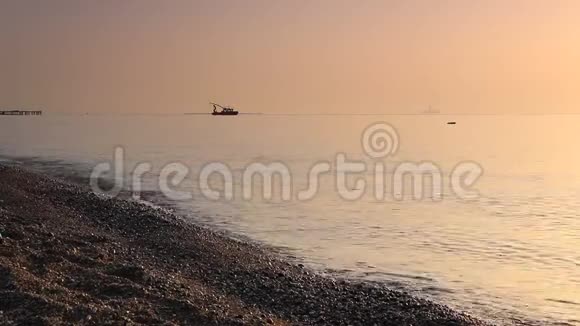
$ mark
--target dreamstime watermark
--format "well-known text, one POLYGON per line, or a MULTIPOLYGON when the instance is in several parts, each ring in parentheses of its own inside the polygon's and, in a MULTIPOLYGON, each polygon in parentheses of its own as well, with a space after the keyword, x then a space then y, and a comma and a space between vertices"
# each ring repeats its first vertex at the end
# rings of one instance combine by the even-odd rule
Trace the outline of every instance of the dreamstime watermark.
MULTIPOLYGON (((323 161, 315 162, 306 173, 306 185, 300 189, 296 189, 294 174, 289 165, 281 161, 269 162, 251 162, 243 168, 239 177, 235 177, 232 167, 223 162, 211 162, 204 165, 196 175, 197 188, 201 195, 208 199, 231 201, 240 196, 244 200, 251 200, 255 198, 257 189, 261 189, 261 198, 268 201, 272 200, 277 191, 282 201, 308 201, 314 199, 321 190, 321 177, 326 176, 332 177, 335 189, 340 198, 350 201, 359 200, 370 191, 374 199, 379 201, 394 200, 423 200, 442 201, 444 192, 444 185, 448 186, 452 195, 461 199, 468 199, 476 197, 478 193, 474 186, 483 173, 483 168, 475 162, 471 161, 458 162, 450 172, 445 174, 437 164, 431 161, 415 161, 389 162, 388 158, 394 156, 399 150, 399 136, 395 128, 388 123, 380 122, 366 127, 361 136, 361 147, 368 160, 349 160, 346 153, 337 153, 332 161, 323 161), (219 178, 220 186, 215 187, 215 178, 219 178), (235 185, 242 186, 238 194, 235 185)), ((94 167, 90 177, 90 184, 93 191, 115 196, 128 188, 134 199, 140 199, 145 176, 153 171, 153 164, 146 162, 139 163, 130 171, 126 171, 125 162, 125 151, 123 147, 115 147, 112 162, 100 163, 94 167), (103 187, 101 181, 105 175, 114 180, 112 186, 103 187)), ((185 191, 181 185, 193 174, 188 166, 180 162, 173 162, 163 166, 157 175, 157 185, 162 194, 172 200, 190 200, 194 198, 194 191, 185 191)))

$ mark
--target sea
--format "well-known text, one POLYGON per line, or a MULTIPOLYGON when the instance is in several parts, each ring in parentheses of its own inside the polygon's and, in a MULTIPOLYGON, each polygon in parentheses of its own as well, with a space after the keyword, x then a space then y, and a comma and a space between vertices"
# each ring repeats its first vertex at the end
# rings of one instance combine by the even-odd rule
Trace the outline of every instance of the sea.
POLYGON ((173 209, 188 221, 269 246, 281 254, 327 275, 375 282, 456 308, 500 325, 580 325, 580 115, 306 115, 244 114, 234 117, 216 117, 200 114, 50 114, 36 117, 0 117, 0 156, 3 163, 19 165, 58 177, 74 178, 114 197, 121 188, 134 199, 173 209))

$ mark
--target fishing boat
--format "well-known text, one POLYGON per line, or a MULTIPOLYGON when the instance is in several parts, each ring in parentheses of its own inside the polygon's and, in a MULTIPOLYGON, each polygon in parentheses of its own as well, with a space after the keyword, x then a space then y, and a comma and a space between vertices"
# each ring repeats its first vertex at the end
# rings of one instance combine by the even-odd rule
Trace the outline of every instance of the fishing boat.
POLYGON ((233 108, 231 107, 226 107, 219 105, 220 104, 210 102, 211 105, 213 105, 213 110, 212 115, 217 116, 221 115, 230 116, 234 116, 239 114, 239 112, 233 108))

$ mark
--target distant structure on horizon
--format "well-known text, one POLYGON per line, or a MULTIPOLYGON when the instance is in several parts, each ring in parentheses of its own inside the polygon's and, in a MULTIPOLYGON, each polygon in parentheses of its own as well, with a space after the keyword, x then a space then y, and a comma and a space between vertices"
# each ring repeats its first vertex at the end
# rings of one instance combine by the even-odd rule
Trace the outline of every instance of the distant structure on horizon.
POLYGON ((28 115, 38 116, 42 115, 43 111, 41 110, 0 110, 0 115, 19 116, 30 116, 28 115))
POLYGON ((429 108, 421 113, 426 114, 439 114, 442 113, 438 110, 433 109, 430 105, 429 108))

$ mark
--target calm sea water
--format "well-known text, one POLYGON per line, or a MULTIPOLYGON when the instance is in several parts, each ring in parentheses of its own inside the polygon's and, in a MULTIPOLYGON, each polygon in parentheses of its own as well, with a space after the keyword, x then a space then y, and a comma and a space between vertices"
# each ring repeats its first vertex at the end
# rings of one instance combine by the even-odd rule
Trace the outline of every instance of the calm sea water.
MULTIPOLYGON (((139 162, 150 162, 156 172, 146 175, 145 190, 157 190, 156 174, 167 163, 180 162, 192 169, 189 177, 177 187, 195 194, 193 199, 171 202, 181 213, 193 221, 224 229, 276 247, 320 270, 356 278, 379 281, 501 323, 538 324, 580 324, 580 158, 577 150, 580 137, 580 116, 243 116, 223 118, 199 115, 66 116, 49 115, 41 117, 0 117, 0 155, 61 175, 86 174, 97 162, 111 161, 115 145, 125 148, 126 171, 139 162), (384 120, 396 128, 399 138, 399 152, 381 161, 387 164, 387 173, 400 162, 433 161, 444 173, 443 201, 405 199, 400 201, 389 196, 384 200, 375 200, 372 190, 372 173, 362 173, 352 177, 367 179, 369 191, 359 200, 347 201, 338 196, 331 174, 321 178, 320 192, 310 201, 283 201, 277 195, 270 201, 255 197, 251 200, 243 200, 239 181, 244 167, 253 162, 282 162, 290 168, 294 190, 306 188, 309 168, 319 161, 333 161, 337 153, 345 153, 349 159, 365 161, 368 166, 377 162, 366 156, 361 145, 361 133, 369 124, 384 120), (209 162, 224 162, 234 171, 235 197, 233 201, 213 201, 201 196, 196 174, 209 162), (485 171, 474 187, 480 195, 469 199, 458 199, 448 188, 449 173, 459 162, 476 161, 485 171), (457 125, 446 125, 447 120, 457 121, 457 125)), ((160 204, 170 202, 162 196, 150 193, 148 198, 160 204)))

